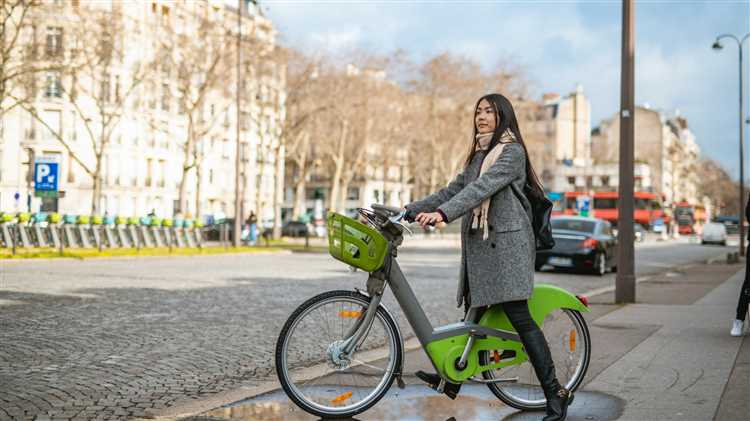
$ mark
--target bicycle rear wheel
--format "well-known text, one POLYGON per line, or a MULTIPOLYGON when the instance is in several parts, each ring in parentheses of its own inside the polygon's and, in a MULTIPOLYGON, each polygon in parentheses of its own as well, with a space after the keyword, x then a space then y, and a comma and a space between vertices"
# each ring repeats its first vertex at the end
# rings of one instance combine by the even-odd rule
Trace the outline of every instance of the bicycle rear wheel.
POLYGON ((379 306, 371 326, 364 337, 349 356, 339 353, 342 342, 355 324, 362 319, 370 303, 370 298, 357 292, 347 291, 331 291, 319 295, 308 300, 295 310, 282 329, 276 347, 276 369, 279 380, 285 392, 295 404, 305 411, 320 417, 351 417, 370 408, 387 393, 400 367, 402 359, 402 343, 396 323, 383 307, 379 306))
MULTIPOLYGON (((541 327, 550 349, 555 366, 557 378, 562 385, 571 391, 575 391, 582 383, 589 365, 591 353, 591 345, 589 331, 584 318, 578 311, 567 309, 558 309, 549 314, 545 319, 541 327)), ((487 380, 518 377, 518 382, 488 384, 489 389, 502 401, 512 407, 523 410, 540 410, 546 408, 546 400, 532 365, 528 360, 521 364, 500 369, 486 371, 481 374, 487 380)), ((490 357, 485 353, 481 357, 483 364, 490 357)))

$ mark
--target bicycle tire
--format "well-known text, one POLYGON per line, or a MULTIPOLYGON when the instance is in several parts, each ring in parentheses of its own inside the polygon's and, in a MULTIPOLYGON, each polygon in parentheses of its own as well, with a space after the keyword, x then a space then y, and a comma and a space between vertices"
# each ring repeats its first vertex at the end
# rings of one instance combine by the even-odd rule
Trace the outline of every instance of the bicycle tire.
MULTIPOLYGON (((571 392, 575 392, 582 383, 587 371, 590 362, 591 352, 591 344, 590 333, 586 322, 580 311, 569 309, 560 309, 570 317, 580 328, 580 335, 582 336, 584 347, 583 357, 580 368, 576 373, 573 379, 569 380, 565 385, 571 392)), ((504 403, 514 408, 526 411, 544 410, 546 407, 546 401, 531 404, 521 399, 517 398, 505 390, 508 386, 502 383, 488 384, 487 385, 491 392, 504 403)), ((493 370, 482 372, 482 377, 486 380, 491 380, 495 378, 493 370)), ((483 354, 480 358, 480 364, 486 364, 487 358, 487 354, 483 354)))
POLYGON ((352 299, 361 303, 365 308, 370 302, 370 297, 355 291, 335 290, 320 294, 307 300, 292 313, 280 332, 275 351, 275 361, 277 376, 284 392, 296 405, 305 411, 316 416, 326 418, 332 417, 339 418, 352 417, 367 410, 377 403, 387 393, 396 377, 397 373, 400 373, 403 360, 403 345, 399 330, 395 321, 382 305, 378 306, 376 317, 382 321, 385 329, 394 342, 392 347, 395 351, 395 365, 386 375, 384 386, 374 395, 349 410, 329 411, 316 407, 298 394, 290 381, 286 368, 284 357, 285 344, 288 339, 289 331, 293 328, 300 317, 305 315, 307 311, 322 302, 329 301, 336 298, 352 299))

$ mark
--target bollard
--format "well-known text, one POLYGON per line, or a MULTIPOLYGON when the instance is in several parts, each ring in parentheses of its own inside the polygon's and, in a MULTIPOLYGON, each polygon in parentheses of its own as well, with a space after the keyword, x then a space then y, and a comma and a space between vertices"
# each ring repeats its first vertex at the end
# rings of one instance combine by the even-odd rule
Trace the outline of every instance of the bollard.
POLYGON ((59 255, 62 256, 64 255, 64 241, 62 240, 62 236, 61 231, 63 230, 62 226, 59 226, 55 227, 51 227, 51 229, 57 229, 58 236, 60 236, 60 240, 58 241, 59 251, 59 255))
POLYGON ((309 249, 309 230, 306 230, 305 233, 305 248, 306 250, 309 249))

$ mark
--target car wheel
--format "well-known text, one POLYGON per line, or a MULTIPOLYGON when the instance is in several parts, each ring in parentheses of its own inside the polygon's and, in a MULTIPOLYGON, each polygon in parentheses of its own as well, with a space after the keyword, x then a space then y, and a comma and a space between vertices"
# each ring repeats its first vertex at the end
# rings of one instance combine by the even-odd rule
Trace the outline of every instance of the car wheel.
POLYGON ((726 246, 727 245, 727 241, 725 240, 721 242, 722 247, 723 246, 726 246))
POLYGON ((544 263, 535 263, 534 268, 535 266, 535 271, 540 271, 541 269, 544 265, 544 263))
POLYGON ((599 276, 602 276, 606 274, 606 257, 604 253, 600 253, 596 255, 595 260, 594 271, 595 269, 595 274, 599 276))

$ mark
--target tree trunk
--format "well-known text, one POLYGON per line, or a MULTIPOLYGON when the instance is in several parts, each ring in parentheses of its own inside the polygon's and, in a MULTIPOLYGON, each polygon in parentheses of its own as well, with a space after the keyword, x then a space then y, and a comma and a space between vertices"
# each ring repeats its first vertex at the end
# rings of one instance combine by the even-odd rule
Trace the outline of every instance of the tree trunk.
POLYGON ((282 211, 282 203, 284 199, 284 160, 285 152, 283 144, 280 143, 276 148, 275 158, 276 172, 275 176, 274 213, 273 238, 277 239, 281 237, 281 231, 282 219, 281 215, 282 211))
POLYGON ((195 219, 200 219, 201 215, 201 190, 202 180, 201 163, 197 161, 195 166, 196 172, 196 185, 195 208, 195 219))
POLYGON ((303 213, 306 213, 306 180, 308 171, 307 160, 309 140, 309 135, 305 133, 300 146, 296 153, 300 154, 295 160, 298 170, 298 177, 295 181, 295 187, 294 204, 292 216, 293 221, 299 220, 303 213))
POLYGON ((97 155, 97 160, 95 170, 93 177, 93 183, 92 202, 91 211, 92 215, 98 215, 100 211, 100 205, 102 190, 101 167, 101 155, 97 155))
POLYGON ((332 185, 329 200, 329 208, 335 212, 339 209, 338 202, 340 191, 340 184, 344 163, 344 148, 348 130, 348 121, 343 120, 341 134, 337 147, 336 155, 333 159, 334 168, 334 172, 332 180, 332 185))
POLYGON ((265 163, 266 159, 264 151, 264 142, 262 136, 260 139, 260 143, 258 146, 258 152, 259 164, 257 176, 256 181, 256 207, 256 214, 260 225, 262 221, 263 209, 262 195, 263 179, 264 181, 265 163))
POLYGON ((295 202, 292 216, 293 220, 299 220, 302 214, 306 212, 306 179, 305 174, 306 168, 304 167, 300 169, 300 174, 301 174, 295 183, 295 202))
POLYGON ((338 212, 345 215, 346 210, 347 194, 349 185, 350 185, 351 178, 347 177, 341 181, 341 191, 339 203, 340 204, 340 208, 338 212))
POLYGON ((428 195, 436 190, 437 182, 437 174, 438 176, 437 170, 438 162, 436 153, 433 150, 432 155, 432 163, 430 173, 428 195))
POLYGON ((185 214, 188 208, 187 201, 187 180, 190 170, 194 166, 190 164, 190 157, 193 156, 193 127, 192 118, 189 117, 188 126, 188 135, 186 140, 184 158, 181 178, 179 186, 179 193, 178 202, 182 213, 185 214))

